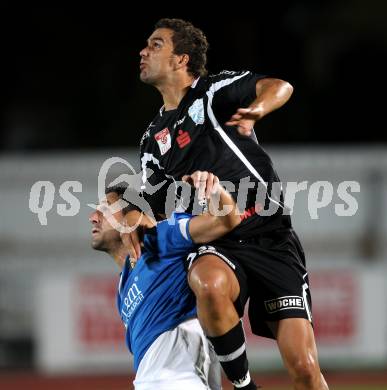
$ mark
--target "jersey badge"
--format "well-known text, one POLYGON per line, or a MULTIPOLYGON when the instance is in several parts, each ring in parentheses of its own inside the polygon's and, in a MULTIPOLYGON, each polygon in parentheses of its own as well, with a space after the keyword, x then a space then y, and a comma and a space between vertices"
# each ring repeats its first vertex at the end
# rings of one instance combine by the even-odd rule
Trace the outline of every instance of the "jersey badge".
POLYGON ((192 120, 194 121, 196 125, 203 124, 204 122, 205 117, 204 112, 204 108, 203 99, 196 99, 190 107, 188 111, 188 113, 192 120))
POLYGON ((157 141, 160 151, 161 155, 164 155, 171 147, 171 136, 168 128, 166 128, 155 134, 155 140, 157 141))

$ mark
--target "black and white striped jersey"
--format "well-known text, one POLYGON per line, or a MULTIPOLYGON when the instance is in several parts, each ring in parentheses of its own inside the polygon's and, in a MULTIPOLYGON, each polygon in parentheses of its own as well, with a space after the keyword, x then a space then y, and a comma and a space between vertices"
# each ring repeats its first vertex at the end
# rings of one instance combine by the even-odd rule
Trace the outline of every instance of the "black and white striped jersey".
POLYGON ((247 107, 256 97, 256 82, 264 76, 246 71, 223 71, 218 74, 197 79, 175 110, 166 111, 162 107, 143 135, 140 143, 141 153, 141 164, 143 184, 142 188, 144 197, 154 212, 163 213, 168 189, 181 179, 183 175, 192 173, 197 170, 213 172, 222 181, 231 182, 235 187, 235 192, 232 187, 227 188, 233 195, 244 212, 243 221, 236 231, 246 237, 247 231, 270 230, 283 221, 282 192, 265 195, 264 199, 257 195, 257 189, 271 188, 273 183, 279 180, 268 155, 254 138, 240 135, 235 127, 225 125, 238 108, 247 107), (261 210, 265 205, 278 210, 271 216, 263 216, 261 210), (244 186, 252 186, 256 188, 245 188, 246 197, 241 192, 244 186), (161 187, 155 192, 156 185, 161 187))

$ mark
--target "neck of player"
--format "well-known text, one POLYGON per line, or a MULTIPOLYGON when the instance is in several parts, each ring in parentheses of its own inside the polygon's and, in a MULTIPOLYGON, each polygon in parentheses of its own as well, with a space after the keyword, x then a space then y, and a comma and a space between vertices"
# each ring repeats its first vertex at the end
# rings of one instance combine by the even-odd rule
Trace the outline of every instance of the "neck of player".
POLYGON ((128 252, 127 248, 124 247, 124 245, 119 245, 118 247, 114 248, 112 248, 109 252, 110 256, 113 257, 114 260, 120 269, 122 269, 125 263, 126 258, 128 254, 128 252))
POLYGON ((175 110, 179 105, 181 101, 190 88, 195 79, 191 76, 186 73, 177 77, 171 77, 171 79, 167 80, 163 83, 157 87, 163 98, 164 105, 165 111, 175 110))

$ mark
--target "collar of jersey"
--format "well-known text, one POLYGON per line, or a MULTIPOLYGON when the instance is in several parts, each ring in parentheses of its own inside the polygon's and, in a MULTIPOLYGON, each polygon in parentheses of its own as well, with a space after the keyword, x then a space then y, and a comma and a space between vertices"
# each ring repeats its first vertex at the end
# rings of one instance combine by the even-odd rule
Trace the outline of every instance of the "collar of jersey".
POLYGON ((176 109, 165 111, 165 105, 162 106, 159 111, 160 117, 163 116, 164 113, 172 113, 179 109, 182 105, 188 98, 190 95, 191 97, 192 92, 196 87, 200 79, 200 75, 199 77, 195 79, 191 85, 190 90, 187 91, 187 92, 181 101, 179 105, 176 109))

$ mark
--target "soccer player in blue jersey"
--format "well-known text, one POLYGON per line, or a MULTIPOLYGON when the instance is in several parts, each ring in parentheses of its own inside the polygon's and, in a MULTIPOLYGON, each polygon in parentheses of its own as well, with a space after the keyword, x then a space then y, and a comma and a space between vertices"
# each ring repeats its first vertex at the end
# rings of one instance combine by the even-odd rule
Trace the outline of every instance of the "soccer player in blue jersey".
POLYGON ((161 390, 220 389, 220 368, 196 317, 196 307, 195 298, 188 285, 184 261, 188 254, 195 249, 196 245, 209 242, 226 234, 240 223, 234 200, 220 185, 217 177, 209 173, 210 180, 200 183, 201 171, 182 178, 198 189, 200 195, 209 197, 208 212, 194 217, 190 214, 174 212, 169 219, 157 223, 151 218, 138 210, 129 207, 114 213, 111 206, 124 196, 125 188, 115 187, 106 190, 106 197, 91 215, 89 219, 93 226, 92 233, 92 247, 110 254, 122 270, 117 295, 118 310, 126 329, 126 340, 129 350, 134 354, 134 366, 136 373, 134 384, 137 390, 159 389, 161 390), (115 229, 109 221, 113 217, 117 223, 122 223, 125 215, 126 222, 133 220, 133 224, 140 220, 140 225, 145 229, 144 246, 141 257, 135 264, 131 264, 125 244, 125 235, 115 229), (222 210, 228 210, 228 213, 216 213, 217 206, 222 210))

